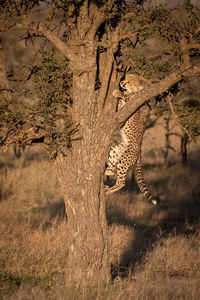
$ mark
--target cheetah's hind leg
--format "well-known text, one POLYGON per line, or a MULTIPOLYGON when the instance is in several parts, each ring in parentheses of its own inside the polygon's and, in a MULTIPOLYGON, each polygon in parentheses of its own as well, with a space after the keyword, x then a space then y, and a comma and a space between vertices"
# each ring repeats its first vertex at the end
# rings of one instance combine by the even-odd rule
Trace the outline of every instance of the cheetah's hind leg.
POLYGON ((128 163, 127 165, 123 163, 126 158, 127 151, 124 153, 123 153, 121 158, 118 164, 117 165, 117 179, 115 185, 111 187, 105 186, 105 189, 106 195, 109 195, 117 191, 118 191, 124 187, 126 182, 126 174, 130 166, 128 163))
POLYGON ((120 144, 112 147, 111 148, 109 155, 108 163, 107 167, 105 171, 105 175, 110 176, 115 175, 116 173, 116 167, 122 155, 125 151, 127 147, 125 143, 121 142, 120 144))

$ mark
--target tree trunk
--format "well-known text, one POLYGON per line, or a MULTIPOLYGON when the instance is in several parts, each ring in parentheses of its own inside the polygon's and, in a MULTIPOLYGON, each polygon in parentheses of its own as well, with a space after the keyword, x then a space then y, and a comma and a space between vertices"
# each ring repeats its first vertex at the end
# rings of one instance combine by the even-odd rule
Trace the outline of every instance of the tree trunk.
POLYGON ((67 238, 69 245, 69 254, 67 264, 68 269, 69 267, 69 282, 81 282, 86 281, 87 283, 94 284, 99 280, 108 281, 110 276, 110 272, 108 246, 107 229, 105 210, 105 197, 102 179, 102 173, 98 165, 97 157, 92 155, 83 156, 83 152, 80 148, 73 151, 71 151, 67 157, 58 157, 57 162, 57 167, 60 179, 62 184, 68 222, 67 238))
POLYGON ((105 167, 106 153, 108 152, 110 140, 110 129, 106 131, 104 121, 98 121, 98 104, 96 95, 94 90, 95 76, 95 72, 91 72, 80 75, 74 75, 73 86, 73 97, 74 101, 73 106, 75 120, 79 121, 80 127, 80 140, 73 143, 72 149, 70 148, 66 157, 58 156, 56 163, 58 173, 63 190, 63 194, 65 203, 68 222, 67 237, 69 245, 69 254, 67 264, 69 271, 69 282, 86 282, 90 284, 94 284, 98 281, 108 281, 110 277, 109 250, 108 244, 104 186, 102 180, 105 167))

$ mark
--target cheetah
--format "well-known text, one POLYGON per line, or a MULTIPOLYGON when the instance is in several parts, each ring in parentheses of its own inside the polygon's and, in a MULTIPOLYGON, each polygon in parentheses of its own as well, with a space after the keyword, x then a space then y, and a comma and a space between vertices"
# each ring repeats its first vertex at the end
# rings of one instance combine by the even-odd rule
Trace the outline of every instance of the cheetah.
MULTIPOLYGON (((142 170, 141 153, 142 143, 144 131, 144 124, 146 108, 146 105, 144 104, 127 120, 123 126, 120 131, 122 142, 117 145, 112 147, 110 151, 109 156, 107 167, 105 171, 105 175, 109 176, 117 174, 117 179, 115 185, 111 187, 105 186, 105 190, 107 195, 111 194, 119 190, 124 186, 125 186, 126 174, 128 170, 131 166, 135 166, 135 174, 136 180, 141 191, 148 201, 149 201, 155 206, 159 200, 152 196, 148 188, 144 182, 142 170)), ((120 86, 123 92, 116 90, 112 93, 114 97, 118 98, 118 110, 128 101, 131 94, 135 94, 144 89, 144 86, 140 85, 138 78, 133 74, 126 74, 126 78, 120 82, 120 86)))

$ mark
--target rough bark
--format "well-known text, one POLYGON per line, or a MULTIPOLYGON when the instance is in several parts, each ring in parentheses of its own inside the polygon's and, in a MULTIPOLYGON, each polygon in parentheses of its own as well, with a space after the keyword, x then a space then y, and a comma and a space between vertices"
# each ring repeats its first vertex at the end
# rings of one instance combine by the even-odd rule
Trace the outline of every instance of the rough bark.
POLYGON ((69 150, 67 157, 58 156, 56 165, 62 187, 68 221, 68 228, 67 237, 69 245, 69 254, 67 262, 67 266, 69 269, 69 282, 81 282, 86 281, 87 283, 94 284, 99 280, 108 281, 110 277, 109 252, 107 233, 107 225, 105 211, 105 197, 102 178, 104 172, 106 156, 106 148, 108 152, 110 137, 107 130, 104 129, 105 123, 97 122, 98 110, 98 99, 94 88, 96 72, 86 72, 79 75, 74 75, 73 82, 73 96, 74 102, 73 113, 75 121, 80 123, 80 133, 81 139, 75 143, 73 147, 69 150), (101 149, 99 145, 105 145, 101 149))
POLYGON ((99 137, 94 139, 87 135, 80 141, 78 141, 76 147, 72 148, 66 157, 59 156, 56 161, 56 165, 61 183, 63 188, 63 194, 65 203, 68 222, 67 241, 68 239, 69 255, 67 261, 67 266, 69 270, 69 283, 80 282, 85 283, 94 284, 98 281, 108 281, 110 278, 109 249, 107 231, 107 225, 105 211, 105 195, 104 191, 103 178, 105 155, 104 147, 99 150, 99 143, 103 144, 103 138, 108 146, 109 145, 108 132, 102 131, 100 127, 97 131, 99 137))
POLYGON ((68 239, 69 255, 67 261, 67 265, 69 277, 69 283, 77 282, 95 284, 98 280, 108 281, 110 277, 108 244, 106 219, 105 214, 105 199, 102 180, 100 175, 101 173, 98 167, 94 165, 94 158, 91 162, 89 156, 84 157, 81 147, 77 151, 73 151, 65 158, 61 157, 57 159, 57 167, 63 188, 63 193, 66 209, 68 222, 67 241, 68 239))

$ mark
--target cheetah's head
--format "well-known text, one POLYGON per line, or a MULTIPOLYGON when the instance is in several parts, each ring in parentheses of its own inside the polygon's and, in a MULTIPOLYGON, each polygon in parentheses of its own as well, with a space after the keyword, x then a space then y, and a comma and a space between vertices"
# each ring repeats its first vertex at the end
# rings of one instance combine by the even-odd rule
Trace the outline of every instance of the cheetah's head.
POLYGON ((127 74, 126 77, 126 79, 120 82, 120 85, 122 89, 126 91, 126 93, 131 94, 138 93, 140 91, 144 89, 144 87, 140 85, 139 81, 136 77, 135 75, 131 74, 127 74))

